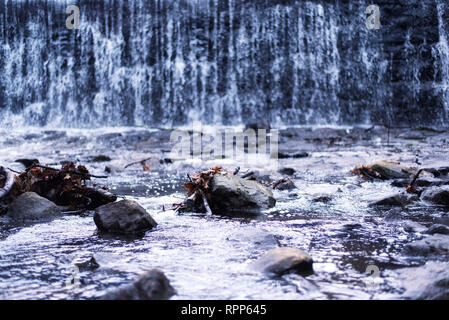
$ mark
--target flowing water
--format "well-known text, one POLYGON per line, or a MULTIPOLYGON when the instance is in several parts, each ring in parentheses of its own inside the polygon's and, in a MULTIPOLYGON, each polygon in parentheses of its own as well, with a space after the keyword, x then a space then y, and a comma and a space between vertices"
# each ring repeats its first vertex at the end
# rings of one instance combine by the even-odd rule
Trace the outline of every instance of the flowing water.
MULTIPOLYGON (((107 185, 119 196, 137 200, 160 224, 140 238, 130 238, 102 234, 97 231, 91 212, 78 216, 64 216, 48 223, 16 224, 0 217, 0 298, 17 299, 97 299, 108 290, 131 281, 141 272, 154 268, 162 269, 178 292, 174 299, 352 299, 403 298, 404 284, 399 281, 396 271, 406 267, 423 265, 428 259, 421 257, 408 257, 401 252, 405 244, 423 238, 423 228, 433 223, 449 223, 447 210, 419 205, 401 210, 375 210, 367 206, 371 200, 402 190, 385 182, 367 182, 348 172, 356 164, 384 158, 413 162, 417 155, 427 165, 446 160, 448 135, 432 132, 426 140, 400 140, 399 135, 409 134, 409 130, 391 133, 390 146, 386 146, 387 136, 384 130, 375 131, 369 139, 355 139, 358 128, 297 128, 307 138, 296 140, 288 135, 289 129, 281 132, 280 151, 292 144, 310 153, 309 157, 298 159, 281 159, 273 162, 253 161, 249 167, 239 160, 225 159, 203 162, 194 159, 175 161, 171 164, 159 164, 170 147, 168 130, 136 128, 109 128, 90 130, 54 130, 31 128, 24 131, 7 131, 8 138, 1 143, 0 164, 18 170, 21 165, 13 162, 15 158, 37 157, 41 162, 57 166, 58 161, 75 160, 87 165, 93 174, 104 174, 105 165, 113 169, 108 179, 95 179, 96 183, 107 185), (241 170, 254 169, 275 179, 281 177, 276 167, 288 166, 297 169, 293 179, 298 188, 291 191, 275 191, 276 207, 260 215, 225 217, 173 213, 172 204, 180 202, 185 192, 186 174, 220 164, 230 169, 241 166, 241 170), (251 270, 248 265, 263 253, 280 245, 298 247, 310 253, 314 260, 314 274, 305 278, 294 274, 273 278, 251 270), (73 278, 73 264, 87 261, 93 256, 101 267, 95 270, 81 269, 75 276, 79 281, 79 288, 65 282, 73 278), (367 286, 372 278, 365 273, 369 265, 378 266, 381 276, 375 279, 379 287, 367 286), (151 171, 147 172, 139 165, 123 169, 127 163, 150 157, 151 171), (100 154, 109 155, 113 160, 103 163, 91 162, 92 157, 100 154), (312 202, 313 197, 326 193, 333 199, 328 203, 312 202), (406 226, 420 223, 422 227, 410 232, 406 226), (332 138, 335 142, 329 144, 323 137, 332 138)), ((436 256, 433 260, 448 261, 446 256, 436 256)))

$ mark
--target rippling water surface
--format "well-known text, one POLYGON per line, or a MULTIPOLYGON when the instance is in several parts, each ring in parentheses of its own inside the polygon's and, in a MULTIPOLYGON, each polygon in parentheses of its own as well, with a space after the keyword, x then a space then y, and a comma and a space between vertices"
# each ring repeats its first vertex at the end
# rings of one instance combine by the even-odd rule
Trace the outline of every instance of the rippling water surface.
MULTIPOLYGON (((191 214, 176 215, 170 206, 183 198, 186 173, 221 164, 232 170, 239 165, 239 161, 223 160, 207 163, 191 161, 177 161, 172 164, 159 164, 169 146, 167 131, 136 128, 56 131, 29 128, 25 131, 11 130, 1 143, 0 164, 18 169, 20 165, 12 162, 18 158, 36 157, 43 163, 56 165, 61 160, 75 160, 87 165, 93 174, 104 174, 105 165, 113 168, 109 178, 94 181, 108 186, 121 197, 137 200, 160 224, 140 238, 119 237, 98 233, 91 212, 78 216, 63 216, 48 223, 14 225, 4 217, 0 217, 0 299, 91 299, 100 297, 107 290, 132 281, 141 272, 155 267, 163 270, 178 293, 173 299, 347 299, 400 298, 403 291, 395 280, 395 270, 405 267, 424 264, 425 260, 408 258, 399 253, 405 244, 422 237, 422 233, 405 231, 404 224, 413 221, 425 225, 447 219, 443 208, 406 208, 398 213, 369 209, 367 205, 372 199, 398 191, 387 182, 366 182, 348 173, 355 164, 385 158, 414 161, 417 153, 426 161, 442 160, 448 146, 437 148, 418 140, 394 140, 386 147, 383 133, 368 141, 323 145, 316 143, 303 146, 310 154, 308 158, 279 160, 279 166, 296 168, 294 182, 299 188, 291 191, 275 191, 276 207, 261 215, 250 217, 209 217, 191 214), (295 275, 272 278, 249 269, 248 264, 266 251, 281 245, 296 246, 310 253, 314 260, 314 274, 305 278, 295 275), (101 267, 94 270, 80 269, 78 288, 65 283, 72 278, 74 263, 88 261, 93 255, 101 267), (367 286, 368 275, 364 273, 368 265, 377 265, 381 271, 377 289, 367 286), (145 173, 139 165, 123 169, 125 164, 150 157, 151 171, 145 173), (109 155, 113 161, 101 163, 89 162, 97 154, 109 155), (332 200, 326 204, 312 201, 315 195, 331 194, 332 200)), ((253 163, 255 168, 278 179, 281 175, 263 164, 253 163)), ((280 149, 289 144, 289 139, 281 139, 280 149)))

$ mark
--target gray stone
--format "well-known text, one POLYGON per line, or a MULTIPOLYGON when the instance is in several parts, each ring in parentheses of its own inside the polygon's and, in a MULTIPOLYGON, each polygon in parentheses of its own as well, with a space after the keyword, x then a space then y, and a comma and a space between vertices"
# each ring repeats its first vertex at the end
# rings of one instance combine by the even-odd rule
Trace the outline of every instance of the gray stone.
POLYGON ((412 233, 413 232, 421 232, 425 230, 425 227, 419 223, 417 222, 412 221, 408 220, 410 221, 405 221, 403 225, 404 231, 412 233))
POLYGON ((430 235, 437 234, 442 234, 449 235, 449 227, 445 225, 439 224, 435 224, 431 226, 424 232, 427 234, 432 234, 430 235))
POLYGON ((403 165, 399 162, 386 160, 379 161, 373 162, 370 166, 372 170, 379 173, 382 177, 386 179, 409 178, 416 172, 416 169, 403 165))
POLYGON ((444 255, 449 254, 449 236, 445 235, 433 235, 426 238, 408 244, 404 246, 403 252, 404 254, 414 256, 444 255))
POLYGON ((100 299, 104 300, 167 300, 176 293, 174 289, 170 284, 168 279, 163 272, 157 269, 153 269, 143 274, 135 280, 132 284, 123 286, 108 292, 100 299))
POLYGON ((314 195, 314 198, 311 200, 314 202, 318 202, 327 203, 332 200, 332 196, 327 194, 317 194, 319 195, 314 195))
POLYGON ((255 270, 266 273, 271 273, 279 275, 290 273, 297 273, 305 275, 313 274, 313 260, 307 253, 297 248, 287 247, 279 247, 268 252, 251 264, 251 267, 255 270))
POLYGON ((284 167, 279 170, 279 173, 291 176, 295 174, 295 169, 287 167, 284 167))
POLYGON ((418 200, 418 196, 412 195, 405 193, 399 193, 397 194, 389 195, 373 202, 368 205, 372 207, 375 206, 404 206, 413 202, 414 201, 418 200))
POLYGON ((425 300, 449 300, 449 262, 441 262, 431 261, 420 267, 406 268, 398 271, 400 280, 405 291, 401 296, 403 298, 425 300))
POLYGON ((226 174, 216 174, 211 181, 210 201, 211 205, 223 212, 229 211, 252 212, 259 212, 259 211, 274 207, 276 202, 270 189, 269 189, 257 181, 247 180, 234 175, 226 174))
POLYGON ((14 200, 9 206, 8 211, 8 216, 14 220, 20 221, 31 220, 49 220, 58 216, 61 216, 61 210, 57 205, 45 198, 44 198, 33 192, 26 192, 21 195, 14 200))
POLYGON ((442 186, 438 187, 432 187, 427 189, 422 193, 421 198, 423 200, 431 202, 435 204, 449 206, 449 186, 442 186))
POLYGON ((297 189, 297 187, 291 179, 283 179, 275 183, 274 189, 281 190, 290 190, 297 189))
POLYGON ((99 207, 95 210, 94 221, 99 230, 119 234, 137 234, 151 229, 157 226, 156 222, 144 208, 135 201, 131 200, 123 200, 121 201, 107 204, 99 207))

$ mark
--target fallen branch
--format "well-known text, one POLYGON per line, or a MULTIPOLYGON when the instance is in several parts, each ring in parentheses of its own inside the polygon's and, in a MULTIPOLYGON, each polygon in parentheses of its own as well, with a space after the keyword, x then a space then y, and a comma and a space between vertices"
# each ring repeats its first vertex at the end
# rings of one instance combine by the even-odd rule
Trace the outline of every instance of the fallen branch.
POLYGON ((242 178, 244 179, 254 175, 255 173, 254 171, 250 171, 250 172, 245 173, 247 174, 242 175, 241 179, 242 178))
POLYGON ((75 169, 63 170, 50 167, 41 165, 40 164, 36 164, 31 167, 31 168, 35 168, 34 167, 52 170, 57 172, 64 173, 69 173, 76 174, 82 176, 86 178, 94 177, 95 178, 108 178, 108 176, 101 176, 95 175, 88 173, 82 172, 78 170, 75 169))
POLYGON ((151 158, 152 157, 148 158, 138 161, 127 164, 124 168, 125 169, 126 169, 131 166, 136 164, 140 164, 144 166, 146 165, 146 161, 150 160, 151 158))
POLYGON ((197 190, 200 192, 200 193, 202 197, 204 207, 205 207, 207 215, 210 216, 212 215, 212 211, 208 203, 205 193, 200 189, 197 190))
POLYGON ((10 172, 6 171, 3 167, 0 167, 0 172, 3 171, 6 178, 5 184, 4 184, 3 188, 0 188, 0 199, 2 199, 4 197, 11 191, 14 184, 14 175, 10 172))
POLYGON ((406 192, 409 193, 417 193, 415 186, 416 181, 419 176, 424 169, 420 169, 413 178, 411 182, 407 188, 406 187, 406 192))

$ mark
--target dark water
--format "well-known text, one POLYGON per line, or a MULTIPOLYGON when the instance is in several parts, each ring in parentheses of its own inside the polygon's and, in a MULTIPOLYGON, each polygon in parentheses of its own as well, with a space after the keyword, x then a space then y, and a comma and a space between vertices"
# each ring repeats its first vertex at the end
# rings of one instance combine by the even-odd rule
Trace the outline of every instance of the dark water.
MULTIPOLYGON (((281 177, 276 171, 276 165, 295 168, 297 172, 293 178, 298 189, 290 191, 276 191, 277 205, 272 209, 257 217, 207 217, 199 215, 176 215, 170 206, 182 198, 185 191, 182 186, 187 173, 221 164, 230 169, 240 165, 243 171, 250 168, 237 160, 225 159, 206 162, 191 160, 176 161, 172 164, 160 164, 159 160, 169 146, 167 132, 137 128, 50 131, 30 128, 25 131, 8 131, 8 139, 1 142, 0 164, 20 168, 11 161, 20 157, 38 157, 42 163, 54 164, 63 160, 76 159, 88 166, 93 174, 103 174, 106 164, 114 169, 109 178, 94 182, 108 185, 118 196, 137 200, 159 222, 159 226, 138 239, 110 236, 98 233, 91 213, 81 216, 65 216, 48 223, 24 225, 15 225, 0 217, 0 298, 17 299, 85 299, 98 298, 107 290, 129 282, 142 272, 154 268, 162 268, 179 294, 173 299, 357 299, 404 298, 405 284, 399 280, 398 272, 406 267, 420 266, 430 259, 442 264, 448 256, 425 257, 408 257, 401 252, 405 244, 425 237, 421 230, 433 223, 449 223, 446 210, 417 204, 393 214, 388 209, 374 210, 367 206, 371 200, 402 190, 384 182, 366 182, 348 173, 355 164, 385 158, 413 162, 417 156, 428 165, 447 160, 447 134, 431 132, 423 139, 406 139, 411 130, 390 133, 390 145, 386 145, 387 133, 383 130, 375 131, 369 139, 356 139, 353 133, 337 140, 351 128, 329 129, 301 129, 308 139, 285 138, 288 131, 281 131, 280 151, 294 142, 297 150, 307 150, 311 156, 300 159, 281 159, 277 162, 253 161, 250 167, 275 179, 281 177), (265 252, 280 245, 295 246, 309 252, 314 260, 314 274, 305 278, 295 275, 288 275, 275 279, 251 270, 247 265, 265 252), (65 283, 72 278, 73 264, 89 260, 93 255, 101 266, 95 270, 79 269, 79 288, 65 283), (144 172, 139 165, 122 170, 127 163, 150 157, 151 172, 144 172), (365 272, 370 264, 377 266, 381 276, 375 279, 378 287, 367 286, 372 279, 365 272), (105 163, 92 163, 89 159, 98 154, 109 155, 113 161, 105 163), (332 199, 328 204, 312 202, 315 196, 323 193, 331 195, 332 199), (419 222, 422 226, 411 233, 405 226, 419 222), (331 136, 335 142, 325 142, 331 136)), ((432 280, 419 273, 419 283, 432 280)))
POLYGON ((111 125, 133 125, 172 126, 199 120, 205 123, 236 125, 262 118, 278 124, 311 124, 376 123, 406 124, 423 123, 446 124, 449 112, 449 56, 448 35, 449 7, 446 0, 408 1, 377 1, 381 11, 381 29, 367 30, 365 10, 371 1, 360 0, 314 1, 175 0, 29 1, 0 0, 0 120, 3 125, 50 125, 62 127, 97 127, 111 125), (66 6, 77 3, 81 13, 80 30, 66 30, 66 6))

